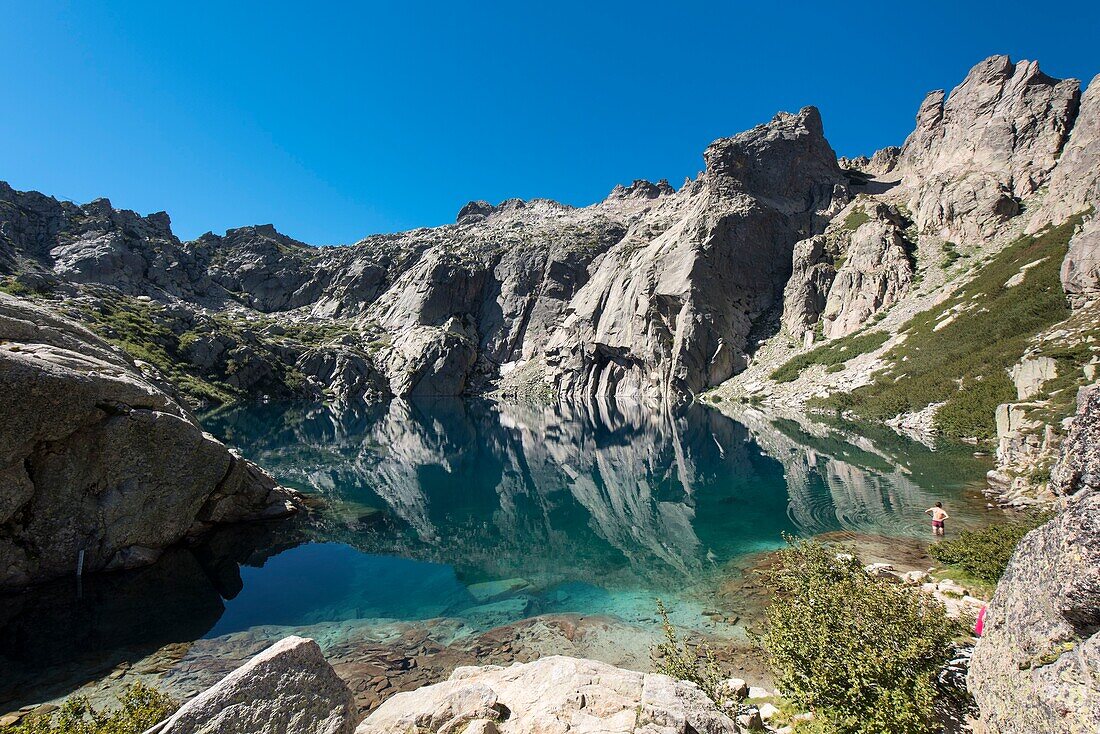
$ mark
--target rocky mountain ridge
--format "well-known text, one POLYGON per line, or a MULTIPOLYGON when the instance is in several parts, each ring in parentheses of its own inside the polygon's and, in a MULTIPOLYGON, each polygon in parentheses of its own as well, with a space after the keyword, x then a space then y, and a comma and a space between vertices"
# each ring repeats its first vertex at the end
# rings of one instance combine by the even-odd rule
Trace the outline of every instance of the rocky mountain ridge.
POLYGON ((679 188, 642 181, 616 188, 601 202, 579 209, 543 199, 468 203, 452 225, 370 237, 348 246, 312 248, 261 224, 179 242, 164 212, 142 217, 99 200, 80 206, 0 184, 0 289, 34 298, 87 324, 137 357, 147 378, 194 401, 218 403, 260 396, 324 399, 353 404, 407 396, 497 393, 526 400, 629 399, 673 407, 703 395, 788 409, 848 410, 845 395, 877 390, 903 368, 920 317, 944 304, 934 329, 951 331, 989 306, 959 300, 967 284, 996 267, 1018 237, 1039 237, 1068 221, 1067 245, 1055 243, 1031 261, 1009 263, 1004 288, 1045 273, 1042 261, 1061 260, 1060 282, 1073 312, 1022 327, 1031 341, 1006 363, 982 373, 954 364, 957 388, 930 388, 899 402, 894 395, 869 414, 916 435, 989 438, 999 445, 998 486, 1015 501, 1037 491, 1029 476, 1042 476, 1072 409, 1070 371, 1083 383, 1093 362, 1094 303, 1100 290, 1096 227, 1090 217, 1100 189, 1096 172, 1100 141, 1100 85, 1052 79, 1033 62, 994 56, 978 64, 951 93, 930 92, 917 112, 915 129, 903 145, 839 163, 811 106, 710 145, 704 153, 705 171, 679 188), (965 397, 981 415, 944 426, 965 397), (1074 336, 1070 352, 1039 347, 1063 331, 1074 336), (1035 384, 1009 400, 1010 373, 1035 384), (773 375, 794 359, 809 366, 780 381, 773 375), (1061 360, 1055 372, 1028 367, 1041 358, 1061 360))

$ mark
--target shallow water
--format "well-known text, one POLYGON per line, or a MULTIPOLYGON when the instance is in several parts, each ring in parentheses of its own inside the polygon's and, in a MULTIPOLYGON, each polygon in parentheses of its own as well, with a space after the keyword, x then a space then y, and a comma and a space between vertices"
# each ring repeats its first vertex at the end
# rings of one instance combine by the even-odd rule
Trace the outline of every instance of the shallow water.
POLYGON ((343 620, 423 620, 453 617, 475 632, 543 613, 607 615, 641 627, 655 628, 655 598, 667 600, 677 624, 731 637, 745 634, 741 624, 713 624, 702 615, 716 606, 716 590, 755 554, 782 546, 784 534, 806 536, 835 531, 898 538, 927 536, 925 508, 942 499, 959 527, 980 522, 983 503, 975 490, 988 466, 964 448, 928 449, 885 432, 858 432, 741 411, 736 420, 698 405, 676 414, 612 405, 536 409, 478 401, 440 400, 393 403, 382 411, 337 411, 321 405, 263 404, 206 416, 206 429, 271 471, 280 481, 324 501, 311 520, 220 535, 202 547, 168 554, 164 562, 142 572, 89 578, 79 590, 68 581, 0 601, 0 664, 30 675, 0 676, 0 699, 28 696, 29 679, 76 680, 121 660, 136 660, 165 645, 279 626, 299 627, 343 620))

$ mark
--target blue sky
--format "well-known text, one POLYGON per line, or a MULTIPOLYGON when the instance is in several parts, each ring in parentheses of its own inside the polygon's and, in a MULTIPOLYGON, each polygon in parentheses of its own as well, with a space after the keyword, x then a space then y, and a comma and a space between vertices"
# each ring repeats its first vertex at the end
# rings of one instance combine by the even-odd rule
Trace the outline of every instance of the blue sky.
POLYGON ((855 155, 904 140, 925 91, 956 85, 971 65, 994 52, 1039 59, 1047 74, 1089 80, 1100 71, 1100 3, 805 3, 646 3, 361 3, 358 7, 311 3, 69 3, 2 0, 0 100, 0 181, 83 202, 101 196, 143 213, 167 209, 181 238, 247 224, 271 222, 288 235, 316 244, 351 242, 369 233, 445 223, 469 200, 545 196, 581 206, 600 199, 619 181, 667 178, 676 185, 699 171, 706 143, 765 121, 776 112, 815 103, 822 111, 827 135, 839 155, 855 155))

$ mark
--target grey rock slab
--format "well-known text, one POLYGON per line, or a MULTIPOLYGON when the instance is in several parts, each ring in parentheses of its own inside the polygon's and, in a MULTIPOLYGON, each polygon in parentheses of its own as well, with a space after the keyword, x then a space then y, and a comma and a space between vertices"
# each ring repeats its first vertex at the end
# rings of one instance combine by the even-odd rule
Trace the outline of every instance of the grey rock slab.
POLYGON ((313 640, 292 636, 276 643, 253 658, 212 687, 189 701, 167 720, 150 729, 146 734, 210 734, 225 732, 238 734, 350 734, 354 729, 357 717, 353 694, 325 659, 318 645, 313 640))

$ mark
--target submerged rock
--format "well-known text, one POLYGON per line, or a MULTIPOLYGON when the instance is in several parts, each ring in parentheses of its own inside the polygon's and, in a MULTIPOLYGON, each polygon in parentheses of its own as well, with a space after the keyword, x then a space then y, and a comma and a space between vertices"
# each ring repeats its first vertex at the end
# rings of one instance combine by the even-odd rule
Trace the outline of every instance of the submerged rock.
POLYGON ((696 686, 658 674, 643 674, 584 659, 553 656, 505 668, 497 666, 465 667, 456 669, 448 681, 391 697, 356 728, 356 734, 388 734, 407 731, 442 732, 496 731, 502 734, 534 734, 538 732, 569 731, 578 734, 689 734, 734 734, 740 730, 733 720, 720 711, 696 686))

